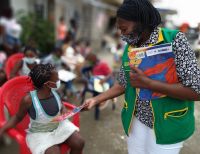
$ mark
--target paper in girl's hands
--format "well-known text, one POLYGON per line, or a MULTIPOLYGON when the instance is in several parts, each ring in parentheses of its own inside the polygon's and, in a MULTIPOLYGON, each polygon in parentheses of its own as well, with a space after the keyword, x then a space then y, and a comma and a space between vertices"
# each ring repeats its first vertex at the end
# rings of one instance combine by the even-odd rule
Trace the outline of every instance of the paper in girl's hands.
POLYGON ((84 107, 84 105, 80 105, 82 106, 77 107, 70 111, 64 114, 57 116, 54 118, 53 119, 51 122, 59 122, 64 120, 70 118, 81 111, 84 107))
POLYGON ((76 78, 76 75, 74 73, 64 70, 59 70, 58 73, 59 79, 62 81, 67 82, 72 80, 76 78))

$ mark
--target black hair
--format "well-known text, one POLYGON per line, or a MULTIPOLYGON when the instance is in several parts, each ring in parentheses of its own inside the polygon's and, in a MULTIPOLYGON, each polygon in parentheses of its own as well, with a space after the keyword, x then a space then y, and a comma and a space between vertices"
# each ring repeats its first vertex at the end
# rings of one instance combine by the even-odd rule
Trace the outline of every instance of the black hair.
POLYGON ((55 54, 60 53, 62 54, 63 52, 62 48, 58 47, 54 47, 54 48, 51 53, 55 54))
POLYGON ((145 28, 148 28, 152 30, 156 27, 161 23, 161 17, 158 11, 149 1, 150 0, 125 0, 122 5, 118 8, 117 13, 117 17, 130 21, 138 22, 142 24, 145 28))
POLYGON ((39 89, 42 88, 44 83, 50 80, 52 73, 55 69, 55 67, 53 65, 49 64, 38 64, 34 66, 33 69, 32 68, 29 74, 30 77, 35 87, 39 89))
POLYGON ((89 53, 86 57, 86 60, 92 60, 90 59, 97 61, 98 61, 98 57, 94 54, 93 53, 89 53))
POLYGON ((26 54, 26 52, 30 50, 36 54, 38 54, 38 50, 35 48, 31 46, 25 46, 23 50, 24 54, 26 54))
POLYGON ((62 48, 58 47, 54 47, 53 52, 58 52, 56 51, 62 52, 62 48))
POLYGON ((71 18, 70 20, 70 24, 73 28, 77 28, 77 24, 75 19, 71 18))
POLYGON ((8 7, 4 9, 3 12, 3 16, 7 17, 5 18, 11 19, 13 16, 13 12, 12 8, 8 7))
POLYGON ((66 35, 63 41, 65 43, 69 43, 72 39, 72 34, 69 30, 68 33, 68 35, 66 35))
POLYGON ((87 47, 91 45, 91 43, 88 39, 86 42, 85 40, 85 44, 87 47))

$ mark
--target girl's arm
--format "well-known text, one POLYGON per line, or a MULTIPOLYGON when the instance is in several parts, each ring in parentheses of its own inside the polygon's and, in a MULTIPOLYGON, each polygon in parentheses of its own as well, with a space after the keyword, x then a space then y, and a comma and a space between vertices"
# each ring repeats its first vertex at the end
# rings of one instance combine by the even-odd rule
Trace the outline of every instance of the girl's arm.
POLYGON ((19 108, 18 112, 14 116, 10 118, 8 122, 0 129, 0 137, 1 137, 3 133, 9 129, 14 127, 15 126, 24 118, 27 113, 28 108, 31 106, 32 102, 30 96, 29 97, 28 95, 24 97, 21 102, 19 108))

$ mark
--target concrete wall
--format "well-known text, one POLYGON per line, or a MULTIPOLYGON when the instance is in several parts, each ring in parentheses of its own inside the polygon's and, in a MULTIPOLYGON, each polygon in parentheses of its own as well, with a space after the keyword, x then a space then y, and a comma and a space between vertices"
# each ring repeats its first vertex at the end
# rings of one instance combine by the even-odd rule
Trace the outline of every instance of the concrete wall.
POLYGON ((30 6, 31 8, 30 1, 28 0, 11 0, 10 3, 11 7, 12 7, 15 14, 20 10, 22 10, 26 12, 30 11, 30 6))
POLYGON ((78 29, 77 37, 80 38, 85 38, 92 41, 95 46, 95 47, 100 46, 103 35, 107 26, 109 17, 106 11, 109 9, 113 10, 116 9, 111 7, 113 6, 108 6, 105 4, 97 2, 99 3, 94 3, 88 0, 37 0, 11 0, 11 5, 14 9, 15 13, 16 12, 21 9, 27 12, 30 11, 35 11, 35 4, 43 6, 43 9, 44 17, 48 18, 48 12, 53 15, 54 22, 56 28, 60 20, 58 19, 62 16, 66 17, 65 18, 66 24, 67 24, 69 28, 69 20, 75 16, 75 12, 77 13, 78 17, 77 21, 79 26, 78 29), (52 1, 54 6, 54 10, 48 10, 48 3, 52 3, 52 1))
MULTIPOLYGON (((78 21, 79 28, 78 31, 78 37, 90 39, 88 40, 99 40, 103 32, 105 32, 105 28, 107 27, 108 21, 108 17, 106 13, 107 8, 102 8, 101 6, 97 6, 93 4, 86 1, 81 0, 67 1, 66 0, 63 4, 63 0, 56 0, 62 2, 58 5, 57 6, 59 11, 66 15, 65 16, 66 21, 67 21, 74 16, 74 12, 77 12, 79 17, 77 21, 78 21)), ((58 21, 58 14, 57 16, 57 23, 58 21)))
POLYGON ((48 0, 11 0, 10 3, 10 4, 14 11, 15 15, 16 15, 17 12, 22 10, 23 11, 28 13, 29 12, 34 12, 36 11, 36 7, 39 6, 43 7, 42 8, 42 13, 45 18, 47 18, 48 12, 47 8, 48 0))

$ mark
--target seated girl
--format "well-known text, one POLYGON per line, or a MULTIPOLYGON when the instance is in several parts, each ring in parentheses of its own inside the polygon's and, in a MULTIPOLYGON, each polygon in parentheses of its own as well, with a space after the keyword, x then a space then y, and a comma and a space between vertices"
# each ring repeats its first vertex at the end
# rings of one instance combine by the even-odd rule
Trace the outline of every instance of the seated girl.
POLYGON ((59 144, 64 143, 68 145, 71 149, 71 154, 81 154, 84 146, 84 141, 80 135, 78 131, 79 129, 72 123, 67 119, 60 122, 56 122, 52 123, 51 121, 58 115, 66 113, 66 109, 62 103, 56 91, 60 86, 60 81, 58 78, 58 74, 54 67, 50 64, 38 64, 32 69, 29 75, 36 89, 25 96, 22 100, 19 109, 18 113, 9 120, 0 130, 0 137, 2 136, 3 132, 15 126, 24 118, 27 113, 30 117, 30 122, 29 127, 27 131, 26 141, 28 146, 33 154, 60 154, 59 148, 59 144))

